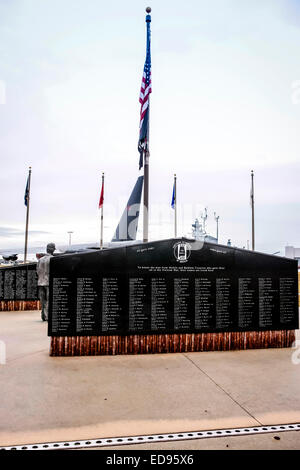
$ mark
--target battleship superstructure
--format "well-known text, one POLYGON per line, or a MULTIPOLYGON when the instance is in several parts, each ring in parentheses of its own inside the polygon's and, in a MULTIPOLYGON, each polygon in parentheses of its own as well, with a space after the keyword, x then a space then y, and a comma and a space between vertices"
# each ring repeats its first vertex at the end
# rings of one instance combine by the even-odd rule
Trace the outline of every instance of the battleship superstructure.
POLYGON ((207 209, 206 207, 203 214, 202 212, 201 216, 202 222, 200 222, 198 218, 196 218, 194 224, 192 224, 192 236, 195 240, 199 241, 203 241, 211 243, 218 243, 218 225, 219 217, 216 217, 216 215, 214 212, 215 219, 217 223, 217 236, 215 237, 212 236, 207 233, 206 228, 206 222, 208 218, 208 214, 207 209))

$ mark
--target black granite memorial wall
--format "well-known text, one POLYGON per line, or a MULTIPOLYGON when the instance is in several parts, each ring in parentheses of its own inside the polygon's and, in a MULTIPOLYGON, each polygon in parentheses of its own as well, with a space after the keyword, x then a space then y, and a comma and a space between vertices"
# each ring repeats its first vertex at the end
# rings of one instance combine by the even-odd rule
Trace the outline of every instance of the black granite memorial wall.
MULTIPOLYGON (((158 335, 171 335, 240 332, 289 331, 298 328, 298 283, 297 264, 294 260, 218 245, 197 242, 185 239, 172 239, 162 241, 86 253, 72 254, 50 258, 50 294, 48 335, 54 337, 158 335)), ((19 283, 22 289, 22 274, 19 283)))
POLYGON ((39 308, 37 280, 36 263, 29 263, 31 264, 9 266, 0 268, 0 310, 30 310, 39 308))

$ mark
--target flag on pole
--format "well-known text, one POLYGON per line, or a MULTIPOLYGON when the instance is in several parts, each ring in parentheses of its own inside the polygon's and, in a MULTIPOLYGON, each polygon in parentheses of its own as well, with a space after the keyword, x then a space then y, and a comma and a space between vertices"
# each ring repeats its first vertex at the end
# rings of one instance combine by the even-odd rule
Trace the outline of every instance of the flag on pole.
POLYGON ((172 197, 171 206, 174 211, 174 235, 176 239, 177 237, 177 196, 176 177, 176 173, 174 176, 173 192, 172 197))
POLYGON ((254 193, 253 182, 253 178, 254 174, 252 170, 251 175, 251 181, 250 196, 250 207, 254 206, 253 205, 254 199, 254 193))
POLYGON ((26 211, 26 219, 25 234, 25 238, 24 257, 24 263, 26 263, 27 259, 27 255, 28 235, 29 215, 30 197, 31 177, 31 167, 29 167, 29 171, 25 190, 24 199, 24 203, 27 208, 26 211))
POLYGON ((24 203, 26 207, 28 206, 29 190, 29 177, 28 175, 27 182, 25 190, 24 199, 24 203))
POLYGON ((149 96, 152 91, 151 78, 151 49, 150 38, 151 34, 150 29, 151 16, 147 14, 146 18, 147 30, 147 41, 146 58, 144 66, 141 88, 140 93, 139 101, 141 105, 140 118, 139 133, 138 150, 140 154, 139 169, 143 168, 143 157, 144 153, 147 149, 148 138, 149 134, 149 96))
POLYGON ((102 173, 102 185, 100 197, 99 202, 99 209, 101 209, 101 219, 100 236, 100 249, 103 249, 103 214, 104 196, 104 173, 102 173))
POLYGON ((99 202, 99 209, 103 207, 104 199, 104 180, 102 177, 102 186, 99 202))
POLYGON ((175 181, 174 179, 173 191, 171 205, 172 209, 175 209, 176 199, 175 185, 175 181))

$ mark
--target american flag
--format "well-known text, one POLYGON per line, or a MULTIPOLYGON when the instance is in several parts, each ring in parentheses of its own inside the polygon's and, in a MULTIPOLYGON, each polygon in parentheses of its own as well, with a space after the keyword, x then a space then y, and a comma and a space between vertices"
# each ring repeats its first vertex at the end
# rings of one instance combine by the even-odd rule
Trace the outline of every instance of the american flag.
POLYGON ((151 16, 147 14, 146 18, 147 28, 147 44, 146 57, 143 74, 139 101, 141 104, 140 118, 139 135, 138 149, 140 154, 139 169, 143 168, 143 156, 146 149, 147 149, 149 125, 149 96, 152 91, 151 82, 151 60, 150 37, 150 28, 151 16))

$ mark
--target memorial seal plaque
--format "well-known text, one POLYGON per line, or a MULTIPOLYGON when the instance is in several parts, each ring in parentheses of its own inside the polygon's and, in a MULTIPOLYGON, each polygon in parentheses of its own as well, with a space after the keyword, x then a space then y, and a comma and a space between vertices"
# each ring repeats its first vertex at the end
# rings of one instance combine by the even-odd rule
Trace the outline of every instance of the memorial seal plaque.
POLYGON ((191 245, 188 243, 184 241, 183 241, 176 243, 173 248, 175 259, 180 263, 186 263, 188 260, 190 256, 191 252, 191 245))

